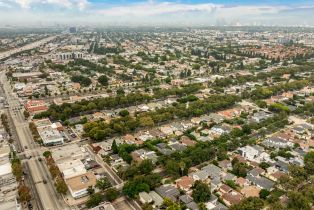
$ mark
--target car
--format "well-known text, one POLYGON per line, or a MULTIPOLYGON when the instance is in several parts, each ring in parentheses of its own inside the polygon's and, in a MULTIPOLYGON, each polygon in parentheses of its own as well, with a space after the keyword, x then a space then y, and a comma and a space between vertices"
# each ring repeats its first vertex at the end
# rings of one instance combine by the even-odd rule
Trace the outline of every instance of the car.
POLYGON ((28 203, 28 209, 33 209, 33 205, 30 203, 28 203))
POLYGON ((43 179, 43 183, 46 184, 47 184, 47 183, 46 179, 43 179))
POLYGON ((76 138, 77 137, 76 134, 72 133, 71 136, 72 138, 76 138))
POLYGON ((40 157, 38 157, 38 161, 42 161, 42 158, 40 157))
POLYGON ((24 146, 24 149, 28 149, 28 147, 26 146, 24 146))

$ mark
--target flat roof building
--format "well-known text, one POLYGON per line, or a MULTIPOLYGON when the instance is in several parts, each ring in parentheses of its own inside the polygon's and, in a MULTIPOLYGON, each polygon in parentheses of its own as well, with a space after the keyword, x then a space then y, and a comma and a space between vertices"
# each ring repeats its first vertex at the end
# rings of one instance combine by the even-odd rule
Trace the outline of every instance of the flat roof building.
POLYGON ((96 182, 96 177, 92 172, 88 172, 79 176, 73 177, 65 180, 66 183, 71 194, 74 199, 78 199, 78 198, 86 196, 88 193, 87 189, 88 189, 89 186, 95 186, 96 182))

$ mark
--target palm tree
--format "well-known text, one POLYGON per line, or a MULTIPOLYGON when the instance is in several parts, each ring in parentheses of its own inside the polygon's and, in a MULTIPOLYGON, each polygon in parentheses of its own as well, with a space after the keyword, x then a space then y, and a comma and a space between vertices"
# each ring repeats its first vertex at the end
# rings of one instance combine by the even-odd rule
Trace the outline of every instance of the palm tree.
POLYGON ((183 173, 186 167, 186 166, 185 162, 181 161, 180 163, 179 161, 179 165, 181 172, 181 176, 183 176, 183 173))

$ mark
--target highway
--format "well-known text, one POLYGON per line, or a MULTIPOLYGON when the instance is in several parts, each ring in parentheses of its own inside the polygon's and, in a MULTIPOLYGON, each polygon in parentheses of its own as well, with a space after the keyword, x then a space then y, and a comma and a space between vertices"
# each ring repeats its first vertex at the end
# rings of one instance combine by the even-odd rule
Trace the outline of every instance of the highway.
POLYGON ((0 60, 6 59, 15 54, 20 52, 33 49, 49 42, 56 38, 56 36, 52 36, 45 38, 26 45, 18 48, 13 49, 0 53, 0 60))
POLYGON ((30 182, 35 184, 35 187, 37 192, 34 196, 36 201, 41 202, 38 208, 46 210, 56 210, 71 209, 64 203, 63 199, 55 190, 54 184, 46 165, 38 160, 38 157, 41 157, 44 150, 38 144, 34 142, 31 132, 28 126, 28 122, 24 120, 23 109, 19 109, 21 105, 17 97, 13 93, 9 83, 8 82, 5 75, 5 72, 0 72, 0 81, 3 85, 3 89, 5 92, 7 102, 9 106, 9 114, 11 115, 15 128, 20 146, 25 149, 24 153, 27 157, 32 156, 32 158, 26 161, 27 167, 29 169, 29 173, 28 178, 32 179, 30 182), (47 184, 42 183, 44 179, 47 180, 47 184))

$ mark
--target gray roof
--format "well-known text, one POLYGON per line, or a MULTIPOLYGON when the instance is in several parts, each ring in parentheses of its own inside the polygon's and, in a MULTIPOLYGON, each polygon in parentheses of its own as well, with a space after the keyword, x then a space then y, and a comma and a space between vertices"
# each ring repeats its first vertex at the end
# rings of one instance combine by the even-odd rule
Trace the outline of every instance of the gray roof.
POLYGON ((150 191, 149 194, 154 202, 155 205, 158 206, 162 205, 163 201, 162 197, 154 191, 150 191))
POLYGON ((179 200, 185 204, 187 204, 193 201, 193 198, 191 196, 187 195, 183 195, 179 197, 179 200))
POLYGON ((228 210, 228 208, 222 204, 220 203, 218 203, 217 206, 210 210, 228 210))
POLYGON ((275 167, 279 169, 279 170, 284 172, 288 172, 288 164, 282 161, 279 160, 275 162, 275 167))
POLYGON ((224 181, 227 180, 232 180, 236 179, 236 176, 230 173, 227 173, 226 175, 222 177, 223 182, 224 181))
POLYGON ((184 145, 177 143, 170 145, 171 148, 176 151, 184 151, 187 147, 184 145))
POLYGON ((208 165, 202 168, 202 170, 206 171, 208 174, 212 179, 219 178, 220 176, 221 170, 218 166, 211 164, 208 165))
POLYGON ((270 190, 272 189, 275 183, 272 181, 266 178, 262 177, 254 177, 250 175, 249 174, 246 178, 254 184, 260 187, 265 189, 270 190))
POLYGON ((206 171, 202 170, 194 172, 188 175, 192 176, 191 177, 195 175, 195 176, 199 177, 199 179, 203 181, 207 179, 209 175, 206 171))
POLYGON ((178 196, 180 195, 180 193, 178 189, 171 185, 163 185, 155 189, 158 194, 165 198, 166 197, 170 198, 171 200, 176 201, 178 196))
POLYGON ((199 210, 199 208, 197 204, 193 201, 194 202, 191 202, 187 204, 186 205, 187 208, 191 210, 199 210))

